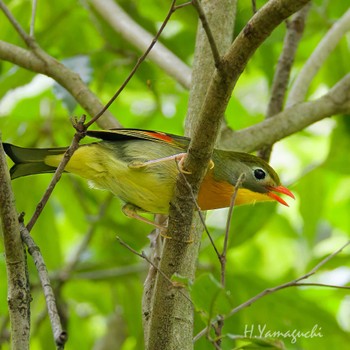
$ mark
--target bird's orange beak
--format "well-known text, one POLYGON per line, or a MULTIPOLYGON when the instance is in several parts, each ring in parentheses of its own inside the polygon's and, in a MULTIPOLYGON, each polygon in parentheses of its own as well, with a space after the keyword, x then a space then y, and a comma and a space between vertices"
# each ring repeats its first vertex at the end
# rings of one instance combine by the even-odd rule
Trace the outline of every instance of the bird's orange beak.
POLYGON ((281 186, 272 187, 272 186, 268 188, 270 192, 267 193, 268 196, 273 199, 286 206, 289 206, 287 202, 285 201, 275 193, 274 192, 282 193, 283 194, 287 195, 292 198, 295 199, 295 197, 292 192, 285 187, 281 186))

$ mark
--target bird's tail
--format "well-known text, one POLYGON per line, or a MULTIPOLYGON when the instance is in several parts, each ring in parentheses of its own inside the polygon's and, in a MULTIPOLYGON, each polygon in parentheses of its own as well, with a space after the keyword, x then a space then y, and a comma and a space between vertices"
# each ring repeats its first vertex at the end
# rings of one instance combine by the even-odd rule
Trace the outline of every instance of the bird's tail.
POLYGON ((10 170, 11 179, 13 179, 34 174, 47 173, 53 173, 56 169, 56 167, 50 166, 45 163, 45 157, 52 155, 60 155, 64 153, 67 149, 67 148, 24 148, 20 147, 7 143, 3 143, 4 150, 14 163, 14 164, 10 170))

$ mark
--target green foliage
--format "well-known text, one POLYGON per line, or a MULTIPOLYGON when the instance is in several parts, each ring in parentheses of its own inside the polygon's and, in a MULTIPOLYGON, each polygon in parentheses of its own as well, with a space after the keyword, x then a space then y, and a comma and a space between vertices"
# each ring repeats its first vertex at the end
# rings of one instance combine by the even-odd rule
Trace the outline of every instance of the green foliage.
MULTIPOLYGON (((350 202, 349 158, 350 140, 349 116, 334 117, 334 124, 320 124, 286 140, 276 147, 272 162, 283 178, 287 179, 297 199, 287 208, 268 203, 247 207, 234 208, 227 255, 226 288, 221 287, 219 262, 207 237, 203 236, 197 277, 192 285, 177 276, 174 280, 189 289, 195 308, 194 334, 198 333, 220 314, 227 317, 223 330, 222 349, 346 349, 350 341, 349 324, 339 315, 349 313, 346 290, 326 289, 311 287, 290 288, 265 297, 229 317, 232 309, 264 290, 301 276, 338 248, 349 238, 350 226, 349 212, 350 202), (323 337, 301 337, 294 343, 287 337, 248 338, 244 331, 253 325, 267 325, 267 329, 283 332, 297 330, 305 332, 317 325, 323 337)), ((31 234, 41 250, 54 285, 60 309, 65 316, 69 339, 66 349, 91 349, 110 332, 122 350, 143 349, 142 311, 141 300, 149 265, 117 242, 116 235, 137 251, 148 251, 150 226, 122 216, 120 201, 113 199, 100 216, 101 205, 109 201, 107 193, 91 190, 84 181, 65 174, 31 234), (60 288, 59 273, 74 259, 78 248, 91 230, 91 239, 74 268, 60 288)), ((45 51, 64 62, 73 61, 75 67, 86 68, 85 80, 102 101, 106 102, 116 91, 136 62, 140 52, 118 35, 88 4, 67 0, 52 2, 38 2, 36 38, 45 51)), ((68 118, 84 113, 62 88, 33 73, 0 61, 0 130, 4 141, 30 147, 67 146, 74 133, 68 118)), ((148 59, 110 109, 124 126, 160 130, 182 135, 189 93, 148 59)), ((266 110, 271 85, 285 30, 281 26, 255 54, 238 83, 226 114, 228 125, 236 129, 247 127, 262 120, 266 110)), ((300 69, 331 25, 348 9, 347 2, 317 0, 311 10, 307 28, 296 57, 295 68, 300 69)), ((176 13, 162 42, 188 65, 192 61, 197 24, 195 12, 188 7, 176 13)), ((45 313, 45 303, 34 266, 29 256, 29 272, 32 285, 32 331, 31 346, 33 350, 54 348, 49 321, 45 313)), ((31 217, 50 180, 51 174, 19 179, 13 182, 17 211, 26 213, 26 221, 31 217)), ((309 92, 310 97, 326 86, 331 86, 349 71, 349 45, 344 39, 319 72, 309 92)), ((119 1, 120 5, 143 27, 154 34, 168 10, 168 1, 119 1)), ((313 283, 349 284, 349 249, 329 262, 312 278, 313 283)), ((219 250, 222 246, 227 211, 209 212, 208 227, 219 250)), ((0 267, 0 315, 1 333, 8 326, 6 296, 5 260, 1 244, 0 267)), ((8 5, 17 19, 27 31, 31 12, 28 1, 10 1, 8 5)), ((236 35, 251 16, 251 2, 238 0, 236 35)), ((1 22, 1 40, 22 46, 21 40, 3 16, 1 22)), ((195 343, 196 350, 213 349, 213 345, 204 336, 195 343)), ((0 347, 9 349, 8 343, 4 342, 0 347)))

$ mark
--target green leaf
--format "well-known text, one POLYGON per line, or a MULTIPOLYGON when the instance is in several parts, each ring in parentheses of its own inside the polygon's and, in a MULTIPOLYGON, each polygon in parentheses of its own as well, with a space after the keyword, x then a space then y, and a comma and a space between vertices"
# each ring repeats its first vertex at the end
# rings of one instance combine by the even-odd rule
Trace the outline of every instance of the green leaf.
POLYGON ((243 243, 247 240, 254 236, 260 230, 266 225, 275 213, 276 204, 271 203, 262 203, 252 206, 243 206, 235 207, 232 218, 230 230, 230 246, 237 246, 243 243))
POLYGON ((214 275, 205 273, 207 274, 203 274, 196 279, 190 289, 191 296, 196 310, 201 312, 204 318, 208 320, 213 317, 219 314, 222 314, 229 311, 232 305, 230 294, 222 288, 220 282, 216 280, 214 275))

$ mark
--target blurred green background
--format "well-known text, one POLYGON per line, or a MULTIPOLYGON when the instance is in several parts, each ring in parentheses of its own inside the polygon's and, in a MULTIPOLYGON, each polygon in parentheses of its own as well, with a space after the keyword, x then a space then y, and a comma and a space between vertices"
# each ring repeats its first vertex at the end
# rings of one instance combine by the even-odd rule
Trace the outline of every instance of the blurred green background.
MULTIPOLYGON (((288 208, 269 203, 234 209, 228 252, 226 292, 218 287, 220 265, 207 237, 203 235, 196 282, 191 287, 195 310, 195 334, 205 327, 209 318, 221 313, 226 314, 234 307, 265 289, 301 276, 348 240, 350 229, 350 121, 349 116, 337 116, 318 123, 276 144, 270 162, 296 196, 288 208)), ((66 349, 143 349, 143 341, 141 301, 144 281, 148 270, 147 263, 120 245, 116 240, 117 236, 138 251, 148 251, 150 226, 124 217, 119 199, 111 199, 108 193, 89 189, 85 181, 65 174, 31 233, 41 250, 56 289, 58 301, 69 335, 66 349), (76 254, 78 248, 88 234, 91 239, 73 271, 62 281, 60 277, 76 254), (113 347, 106 347, 107 334, 113 338, 113 347), (103 215, 98 215, 104 205, 103 215)), ((36 26, 36 39, 47 52, 77 71, 101 100, 106 103, 129 73, 141 53, 115 33, 94 10, 89 2, 64 0, 57 2, 39 2, 36 26)), ((258 325, 272 331, 310 331, 315 325, 322 335, 311 338, 301 337, 293 344, 290 338, 277 338, 289 349, 346 349, 350 341, 350 296, 347 290, 311 287, 293 287, 267 296, 227 320, 224 329, 223 350, 246 344, 236 339, 254 326, 254 335, 258 335, 258 325)), ((67 146, 75 133, 68 118, 84 113, 66 92, 50 79, 0 60, 0 129, 3 141, 26 147, 67 146)), ((182 135, 189 93, 153 63, 146 59, 130 83, 110 109, 123 126, 158 130, 182 135)), ((285 28, 282 24, 254 55, 236 87, 226 114, 227 124, 236 130, 263 121, 275 67, 282 47, 285 28)), ((348 8, 347 1, 314 1, 292 73, 293 79, 329 28, 348 8)), ((160 41, 187 64, 192 64, 197 24, 195 11, 188 6, 174 14, 160 41)), ((31 349, 52 349, 54 345, 41 288, 33 262, 28 258, 33 300, 31 304, 32 326, 31 349)), ((349 71, 349 33, 337 47, 316 76, 309 92, 309 99, 315 98, 332 86, 349 71)), ((156 0, 130 1, 117 1, 133 19, 154 35, 169 9, 169 2, 156 0)), ((26 221, 31 217, 52 176, 40 175, 19 179, 13 182, 17 211, 26 213, 26 221)), ((341 285, 350 284, 349 248, 335 257, 308 281, 341 285)), ((0 250, 0 349, 8 349, 7 335, 8 323, 5 259, 2 244, 0 250)), ((207 224, 217 246, 222 247, 227 210, 208 212, 207 224)), ((29 28, 31 7, 29 0, 7 1, 10 9, 25 29, 29 28)), ((22 42, 4 16, 0 14, 0 39, 21 46, 22 42)), ((239 1, 235 31, 236 35, 251 16, 251 1, 239 1)), ((195 349, 213 349, 212 345, 204 337, 195 344, 195 349)), ((270 339, 266 344, 254 343, 255 348, 281 346, 270 339)), ((257 1, 258 8, 263 5, 264 1, 257 1)))

